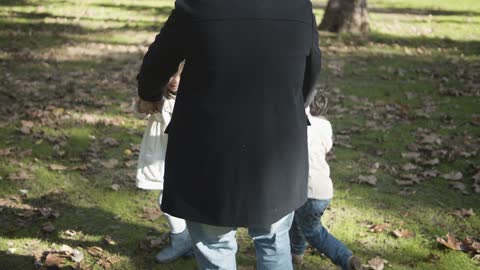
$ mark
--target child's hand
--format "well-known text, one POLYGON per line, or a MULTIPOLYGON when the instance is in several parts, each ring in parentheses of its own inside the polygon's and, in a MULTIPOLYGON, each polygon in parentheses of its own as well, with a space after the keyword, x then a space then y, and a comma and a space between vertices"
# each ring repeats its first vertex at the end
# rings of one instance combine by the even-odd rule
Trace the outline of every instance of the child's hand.
POLYGON ((137 108, 139 113, 143 113, 148 114, 156 113, 161 111, 163 107, 164 101, 163 99, 157 102, 153 102, 145 101, 139 98, 138 98, 136 102, 137 104, 136 108, 137 108))
POLYGON ((175 74, 171 77, 169 82, 166 86, 164 92, 164 97, 167 99, 175 99, 177 93, 181 78, 181 76, 183 69, 184 63, 179 64, 179 68, 176 74, 175 74))

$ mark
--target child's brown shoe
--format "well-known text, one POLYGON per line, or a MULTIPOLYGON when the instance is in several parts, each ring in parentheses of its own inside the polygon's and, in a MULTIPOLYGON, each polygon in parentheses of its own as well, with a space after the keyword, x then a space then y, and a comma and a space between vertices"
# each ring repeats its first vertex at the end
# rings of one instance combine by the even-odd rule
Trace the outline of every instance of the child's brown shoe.
POLYGON ((303 264, 303 259, 304 255, 303 254, 301 255, 292 254, 292 258, 293 264, 299 266, 303 264))
POLYGON ((354 256, 351 256, 348 260, 348 269, 351 270, 362 270, 364 269, 361 262, 359 258, 354 256))

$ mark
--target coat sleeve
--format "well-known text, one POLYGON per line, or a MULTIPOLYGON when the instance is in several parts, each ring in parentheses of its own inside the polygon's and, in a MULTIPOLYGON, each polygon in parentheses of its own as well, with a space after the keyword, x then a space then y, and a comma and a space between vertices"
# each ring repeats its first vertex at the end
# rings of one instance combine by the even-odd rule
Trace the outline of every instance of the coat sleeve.
POLYGON ((154 42, 150 45, 148 50, 143 59, 139 74, 137 75, 138 89, 138 95, 142 100, 154 102, 162 100, 163 90, 171 76, 175 74, 181 61, 184 59, 184 49, 185 43, 182 39, 182 36, 185 36, 184 29, 185 22, 184 17, 178 9, 174 9, 160 32, 156 37, 154 42))
POLYGON ((319 46, 319 38, 317 28, 316 20, 314 15, 312 13, 312 42, 309 55, 307 57, 305 73, 304 77, 303 90, 303 94, 305 103, 305 107, 308 107, 313 100, 316 94, 315 86, 320 76, 321 64, 321 52, 319 46))

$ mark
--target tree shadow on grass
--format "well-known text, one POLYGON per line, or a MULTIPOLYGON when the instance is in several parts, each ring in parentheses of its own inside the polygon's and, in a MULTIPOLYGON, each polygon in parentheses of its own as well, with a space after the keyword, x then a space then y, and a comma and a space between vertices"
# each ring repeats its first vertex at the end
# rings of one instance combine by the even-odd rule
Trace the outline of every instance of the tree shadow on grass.
POLYGON ((156 7, 143 5, 139 5, 119 4, 108 4, 102 3, 100 4, 95 4, 95 6, 99 7, 124 9, 124 10, 140 12, 154 14, 152 15, 168 16, 173 8, 169 6, 156 7))
MULTIPOLYGON (((385 8, 370 6, 368 9, 369 13, 391 14, 410 15, 425 15, 448 16, 475 16, 480 15, 480 12, 472 10, 448 10, 428 8, 405 8, 395 7, 385 8)), ((315 9, 325 9, 327 5, 321 4, 314 4, 313 7, 315 9)))
POLYGON ((408 37, 376 32, 372 32, 368 34, 368 39, 360 38, 356 36, 347 35, 343 36, 346 41, 350 41, 358 45, 364 45, 366 41, 393 46, 397 45, 412 48, 414 49, 420 47, 435 49, 440 48, 444 49, 455 48, 465 55, 476 55, 480 54, 480 40, 457 40, 446 38, 422 36, 408 37))
MULTIPOLYGON (((149 226, 131 223, 122 220, 114 214, 95 207, 90 208, 77 206, 63 200, 37 199, 23 199, 22 204, 37 208, 51 208, 61 213, 60 217, 53 219, 36 215, 32 217, 20 217, 26 210, 19 208, 5 208, 0 212, 1 220, 0 232, 5 239, 22 239, 26 238, 39 239, 44 243, 54 243, 60 246, 64 244, 76 248, 81 247, 85 256, 87 248, 97 246, 111 253, 129 257, 131 264, 137 265, 139 269, 151 269, 155 267, 154 257, 159 248, 150 248, 148 243, 147 236, 161 236, 156 226, 149 226), (110 245, 103 240, 95 241, 85 239, 94 236, 102 238, 108 235, 118 244, 110 245), (49 234, 42 232, 41 227, 46 222, 52 222, 55 227, 55 231, 49 234), (64 232, 68 230, 76 231, 77 235, 69 238, 64 232)), ((31 269, 33 265, 33 258, 27 255, 12 255, 0 253, 0 269, 31 269)), ((158 269, 194 269, 195 263, 193 259, 182 259, 158 269)), ((16 246, 19 254, 28 254, 27 248, 16 246)), ((51 248, 44 249, 37 250, 42 252, 51 248)), ((154 223, 160 223, 159 219, 154 223)))

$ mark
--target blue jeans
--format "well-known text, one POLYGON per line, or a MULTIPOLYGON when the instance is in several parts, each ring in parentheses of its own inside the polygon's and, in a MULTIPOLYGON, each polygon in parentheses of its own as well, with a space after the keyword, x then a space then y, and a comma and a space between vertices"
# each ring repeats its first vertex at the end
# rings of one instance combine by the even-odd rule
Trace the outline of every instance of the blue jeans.
MULTIPOLYGON (((236 270, 236 259, 237 243, 235 238, 236 232, 236 228, 232 227, 220 227, 187 221, 187 226, 193 242, 195 255, 199 268, 203 270, 209 269, 222 270, 236 270)), ((293 270, 289 240, 289 230, 291 226, 294 214, 291 213, 270 226, 269 228, 249 228, 249 235, 253 238, 256 250, 257 270, 293 270)))
POLYGON ((352 256, 352 252, 347 247, 328 232, 323 226, 320 219, 329 204, 330 200, 323 200, 309 199, 302 207, 295 211, 294 220, 290 232, 292 254, 299 255, 303 255, 307 247, 307 240, 313 248, 315 248, 326 256, 335 264, 341 266, 343 270, 348 270, 348 259, 352 256))

